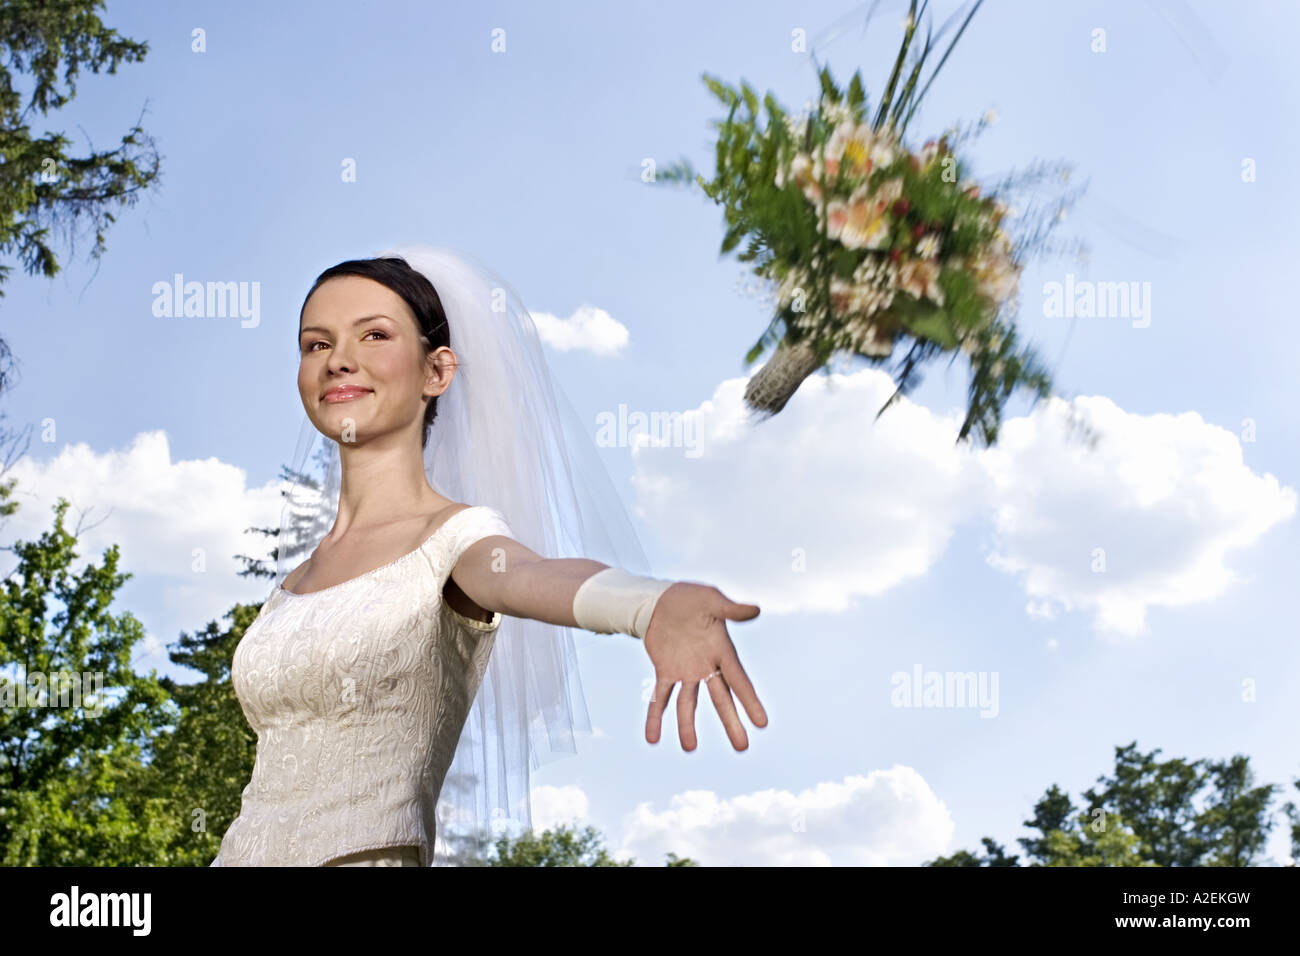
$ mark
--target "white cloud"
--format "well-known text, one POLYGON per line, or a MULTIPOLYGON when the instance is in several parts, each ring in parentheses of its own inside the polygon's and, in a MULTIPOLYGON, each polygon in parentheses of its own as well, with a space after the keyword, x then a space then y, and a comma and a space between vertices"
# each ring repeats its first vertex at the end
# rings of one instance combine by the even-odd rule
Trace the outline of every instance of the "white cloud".
POLYGON ((1029 614, 1051 619, 1059 608, 1091 611, 1097 632, 1134 637, 1146 631, 1149 607, 1179 607, 1207 601, 1224 594, 1238 577, 1228 565, 1229 554, 1250 547, 1271 527, 1296 513, 1296 491, 1282 487, 1272 474, 1258 475, 1244 462, 1242 446, 1234 433, 1206 422, 1196 413, 1140 415, 1126 412, 1105 397, 1076 398, 1076 412, 1101 434, 1093 450, 1068 437, 1066 404, 1056 399, 1036 414, 1006 422, 996 447, 978 453, 992 490, 994 542, 988 561, 1019 578, 1030 600, 1029 614))
POLYGON ((1026 613, 1030 618, 1047 621, 1051 621, 1056 619, 1058 615, 1058 611, 1051 601, 1035 601, 1031 599, 1026 604, 1025 609, 1026 613))
POLYGON ((1018 578, 1027 595, 1026 613, 1032 620, 1053 621, 1063 609, 1089 612, 1100 634, 1142 634, 1150 606, 1176 607, 1213 599, 1235 582, 1227 557, 1254 544, 1269 528, 1295 514, 1297 493, 1247 466, 1237 436, 1191 413, 1142 415, 1125 412, 1105 397, 1043 402, 1029 415, 1004 421, 998 445, 989 450, 954 445, 961 410, 940 416, 903 398, 874 422, 873 418, 894 387, 885 372, 868 369, 810 377, 780 414, 756 424, 742 403, 745 379, 723 381, 709 400, 683 414, 690 446, 637 442, 632 448, 639 513, 679 558, 671 576, 712 583, 734 600, 758 603, 766 613, 851 611, 859 601, 929 572, 961 522, 990 521, 994 534, 989 563, 1018 578), (1071 415, 1088 420, 1102 438, 1091 452, 1070 428, 1071 415))
POLYGON ((629 334, 627 328, 609 315, 605 310, 590 306, 581 306, 567 320, 545 312, 530 312, 542 341, 558 351, 585 350, 601 356, 616 355, 628 344, 629 334))
POLYGON ((542 785, 531 788, 530 797, 534 831, 538 832, 564 825, 581 826, 589 815, 589 800, 584 791, 577 785, 554 786, 542 785))
POLYGON ((21 507, 6 523, 7 540, 35 540, 52 528, 54 502, 61 496, 71 501, 64 527, 71 532, 82 519, 74 571, 90 563, 101 564, 103 552, 114 543, 120 547, 119 573, 160 576, 166 583, 153 610, 168 622, 160 638, 150 633, 135 654, 161 656, 163 644, 175 641, 174 623, 191 630, 224 613, 235 602, 262 599, 271 586, 263 578, 253 582, 235 575, 243 566, 231 555, 267 556, 274 542, 264 536, 243 533, 244 527, 278 525, 281 502, 278 479, 258 488, 247 487, 245 471, 214 458, 173 462, 165 432, 140 432, 127 449, 96 452, 84 443, 68 445, 45 462, 24 456, 8 472, 18 480, 16 495, 21 507), (197 548, 206 571, 196 570, 197 548))
POLYGON ((648 803, 641 804, 625 819, 623 844, 613 855, 619 858, 635 857, 640 865, 662 866, 669 851, 709 866, 861 866, 916 865, 942 852, 956 829, 948 809, 913 768, 897 765, 888 769, 850 776, 839 782, 823 782, 799 792, 771 789, 724 799, 711 791, 693 790, 672 797, 668 809, 656 810, 648 803))
POLYGON ((765 612, 837 612, 852 609, 858 599, 879 593, 927 572, 943 552, 958 520, 971 509, 980 479, 970 454, 954 445, 958 419, 940 417, 908 401, 895 405, 873 425, 872 417, 893 391, 887 376, 869 373, 837 377, 830 391, 820 373, 808 380, 781 413, 754 426, 743 403, 744 378, 721 382, 711 399, 683 416, 696 419, 682 433, 698 435, 694 449, 642 443, 633 447, 638 507, 647 524, 679 555, 678 576, 689 580, 701 574, 735 600, 760 603, 765 612))

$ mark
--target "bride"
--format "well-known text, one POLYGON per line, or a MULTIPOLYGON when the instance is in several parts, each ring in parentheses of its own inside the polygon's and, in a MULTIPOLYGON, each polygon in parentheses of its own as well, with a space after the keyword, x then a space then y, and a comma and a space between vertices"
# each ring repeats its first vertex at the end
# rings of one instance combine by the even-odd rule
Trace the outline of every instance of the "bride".
POLYGON ((554 751, 573 751, 572 732, 589 727, 569 627, 639 638, 655 669, 655 683, 644 730, 647 742, 658 743, 666 703, 678 682, 677 721, 682 749, 696 749, 694 714, 702 681, 736 751, 749 745, 732 696, 737 694, 751 722, 763 728, 768 721, 723 622, 757 617, 757 605, 735 603, 711 585, 650 578, 624 569, 639 562, 639 545, 575 416, 552 385, 531 319, 511 289, 489 270, 450 250, 410 245, 377 257, 342 262, 319 275, 300 310, 298 388, 311 431, 325 437, 331 480, 315 495, 313 533, 288 516, 282 521, 276 585, 235 650, 231 682, 258 742, 254 770, 213 865, 444 865, 453 830, 511 816, 531 825, 527 772, 554 751), (290 541, 296 537, 311 556, 286 575, 290 541))

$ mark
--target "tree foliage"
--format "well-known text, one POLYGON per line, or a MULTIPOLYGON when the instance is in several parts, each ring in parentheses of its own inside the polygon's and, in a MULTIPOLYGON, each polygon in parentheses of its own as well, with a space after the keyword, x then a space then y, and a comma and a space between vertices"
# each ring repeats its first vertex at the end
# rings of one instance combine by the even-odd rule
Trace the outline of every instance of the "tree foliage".
MULTIPOLYGON (((136 204, 142 191, 159 180, 160 159, 154 141, 137 121, 111 150, 91 147, 83 156, 73 152, 72 143, 62 132, 33 132, 29 122, 63 108, 75 97, 77 80, 82 71, 116 73, 119 64, 143 61, 149 46, 124 37, 105 25, 95 11, 104 6, 103 0, 11 0, 0 5, 0 255, 18 258, 27 273, 53 277, 61 267, 49 242, 53 228, 63 232, 74 254, 78 230, 84 225, 95 239, 89 256, 97 261, 106 249, 106 234, 119 208, 136 204)), ((0 339, 0 393, 8 386, 13 364, 8 345, 0 339)), ((0 261, 0 298, 12 266, 0 261)))
POLYGON ((129 611, 114 615, 109 609, 117 590, 131 575, 118 572, 119 552, 115 545, 105 551, 102 563, 72 574, 76 537, 63 526, 68 501, 56 503, 54 527, 34 542, 16 541, 17 568, 0 584, 0 723, 0 860, 5 865, 123 865, 155 859, 165 840, 166 821, 157 805, 138 785, 157 739, 172 715, 167 694, 154 673, 137 675, 131 665, 131 650, 145 635, 141 624, 129 611))
MULTIPOLYGON (((1003 847, 989 837, 983 837, 984 856, 962 851, 927 862, 927 866, 1244 866, 1259 865, 1274 820, 1269 808, 1277 785, 1255 786, 1248 756, 1236 755, 1225 761, 1173 759, 1159 760, 1160 748, 1141 754, 1135 742, 1115 749, 1115 769, 1083 794, 1085 802, 1077 811, 1068 794, 1053 784, 1034 806, 1033 816, 1022 823, 1036 835, 1018 839, 1028 863, 1020 864, 1017 856, 1007 856, 1003 847)), ((1292 803, 1282 807, 1292 822, 1292 855, 1297 857, 1298 816, 1292 803)))
MULTIPOLYGON (((570 826, 561 826, 539 833, 530 832, 518 838, 502 837, 497 840, 485 865, 493 866, 552 867, 628 867, 636 865, 634 859, 618 860, 612 857, 603 846, 599 831, 589 826, 580 830, 570 826)), ((699 866, 695 861, 668 853, 666 866, 699 866)))

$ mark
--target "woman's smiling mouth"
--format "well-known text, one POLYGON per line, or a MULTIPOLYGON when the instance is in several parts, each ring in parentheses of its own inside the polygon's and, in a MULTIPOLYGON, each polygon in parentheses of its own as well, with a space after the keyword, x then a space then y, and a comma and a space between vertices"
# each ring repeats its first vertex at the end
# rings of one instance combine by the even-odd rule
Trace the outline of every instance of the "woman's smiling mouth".
POLYGON ((334 386, 322 395, 322 401, 332 404, 351 400, 368 394, 373 390, 353 385, 334 386))

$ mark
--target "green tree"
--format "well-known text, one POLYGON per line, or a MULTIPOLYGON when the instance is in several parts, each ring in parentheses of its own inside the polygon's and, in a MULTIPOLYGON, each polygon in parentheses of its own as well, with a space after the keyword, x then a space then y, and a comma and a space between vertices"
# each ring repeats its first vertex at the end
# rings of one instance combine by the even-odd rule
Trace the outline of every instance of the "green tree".
MULTIPOLYGON (((1300 810, 1295 802, 1289 801, 1283 806, 1283 811, 1290 825, 1290 844, 1291 866, 1300 865, 1300 810)), ((1296 790, 1300 791, 1300 778, 1292 782, 1296 790)))
POLYGON ((224 628, 214 621, 195 634, 184 634, 168 653, 171 661, 204 674, 204 680, 183 685, 166 676, 159 680, 180 710, 175 727, 155 741, 155 757, 139 777, 139 787, 159 813, 168 840, 163 854, 150 862, 160 865, 208 865, 219 851, 221 837, 239 812, 243 789, 251 777, 256 755, 257 734, 249 726, 233 689, 230 671, 235 648, 260 611, 260 605, 237 604, 225 615, 231 626, 224 628))
MULTIPOLYGON (((61 267, 48 241, 53 226, 61 229, 74 252, 78 228, 85 220, 94 236, 91 258, 98 260, 106 249, 105 234, 115 219, 114 210, 137 202, 141 192, 159 179, 160 157, 152 139, 136 121, 114 149, 100 151, 91 147, 86 155, 72 155, 70 140, 58 131, 34 135, 28 121, 37 113, 44 117, 68 104, 76 95, 76 80, 82 69, 116 74, 118 64, 143 61, 149 46, 123 37, 105 25, 94 12, 104 6, 103 0, 11 0, 0 5, 0 254, 17 257, 28 273, 54 277, 61 267), (18 87, 29 88, 25 99, 18 87)), ((7 387, 13 361, 8 345, 0 338, 0 393, 7 387)), ((0 262, 0 297, 12 266, 0 262)))
POLYGON ((1272 825, 1267 809, 1277 785, 1253 786, 1248 757, 1238 755, 1224 762, 1202 760, 1190 762, 1180 758, 1158 761, 1159 749, 1142 755, 1134 742, 1117 750, 1114 776, 1098 780, 1103 788, 1084 792, 1092 811, 1103 808, 1120 816, 1143 843, 1143 857, 1161 866, 1229 865, 1242 866, 1257 863, 1272 825))
POLYGON ((1158 762, 1159 748, 1148 754, 1139 753, 1134 742, 1124 747, 1116 747, 1114 774, 1110 777, 1099 778, 1100 789, 1091 789, 1083 792, 1092 811, 1104 808, 1123 819, 1142 840, 1144 857, 1161 866, 1195 866, 1207 850, 1202 834, 1198 832, 1194 798, 1205 784, 1204 761, 1189 761, 1179 758, 1158 762))
POLYGON ((1142 856, 1142 843, 1136 834, 1124 826, 1118 814, 1103 812, 1098 815, 1079 814, 1066 825, 1047 832, 1041 843, 1041 858, 1033 865, 1056 866, 1153 866, 1158 865, 1142 856))
POLYGON ((17 478, 11 478, 0 481, 0 518, 7 518, 16 512, 19 506, 17 502, 12 500, 13 492, 17 482, 17 478))
MULTIPOLYGON (((1077 814, 1069 796, 1054 784, 1035 805, 1033 817, 1022 824, 1037 835, 1018 840, 1033 866, 1246 866, 1259 864, 1273 821, 1269 809, 1277 785, 1255 786, 1247 757, 1238 754, 1226 761, 1171 759, 1157 760, 1160 750, 1139 753, 1136 742, 1115 749, 1114 773, 1098 778, 1098 786, 1084 792, 1085 807, 1077 814)), ((986 855, 982 857, 963 851, 927 862, 932 866, 971 866, 1008 865, 997 844, 985 836, 986 855)), ((1291 804, 1283 809, 1295 823, 1300 823, 1291 804)))
POLYGON ((1269 805, 1278 787, 1274 785, 1253 786, 1253 775, 1246 756, 1236 755, 1226 761, 1212 761, 1207 764, 1209 783, 1213 790, 1207 806, 1195 817, 1201 843, 1207 849, 1200 865, 1217 866, 1250 866, 1261 857, 1274 822, 1269 812, 1269 805))
MULTIPOLYGON (((484 863, 488 866, 556 867, 629 867, 635 865, 635 860, 619 861, 610 856, 602 844, 599 831, 589 826, 580 830, 566 825, 537 834, 530 831, 518 838, 502 837, 494 843, 494 855, 484 863)), ((695 861, 668 853, 666 866, 699 866, 695 861)))
POLYGON ((989 837, 983 837, 981 841, 986 853, 982 856, 963 850, 958 851, 949 857, 939 857, 923 865, 929 866, 958 867, 997 866, 1017 866, 1018 856, 1006 856, 1005 848, 989 837))
POLYGON ((167 695, 154 674, 138 676, 131 667, 131 648, 145 636, 141 624, 129 611, 117 616, 108 612, 116 592, 131 575, 118 573, 118 547, 106 549, 101 566, 90 565, 75 576, 69 569, 76 557, 76 536, 63 527, 68 501, 57 501, 53 529, 34 542, 18 541, 11 548, 18 558, 17 568, 0 583, 0 824, 0 861, 5 865, 130 865, 156 858, 166 840, 157 804, 137 786, 143 766, 151 756, 153 741, 172 715, 167 695))
POLYGON ((1023 821, 1023 825, 1043 835, 1038 837, 1021 838, 1017 841, 1030 859, 1042 863, 1052 858, 1047 845, 1048 836, 1056 831, 1069 829, 1071 816, 1075 809, 1067 793, 1053 784, 1034 807, 1034 816, 1029 820, 1023 821))

